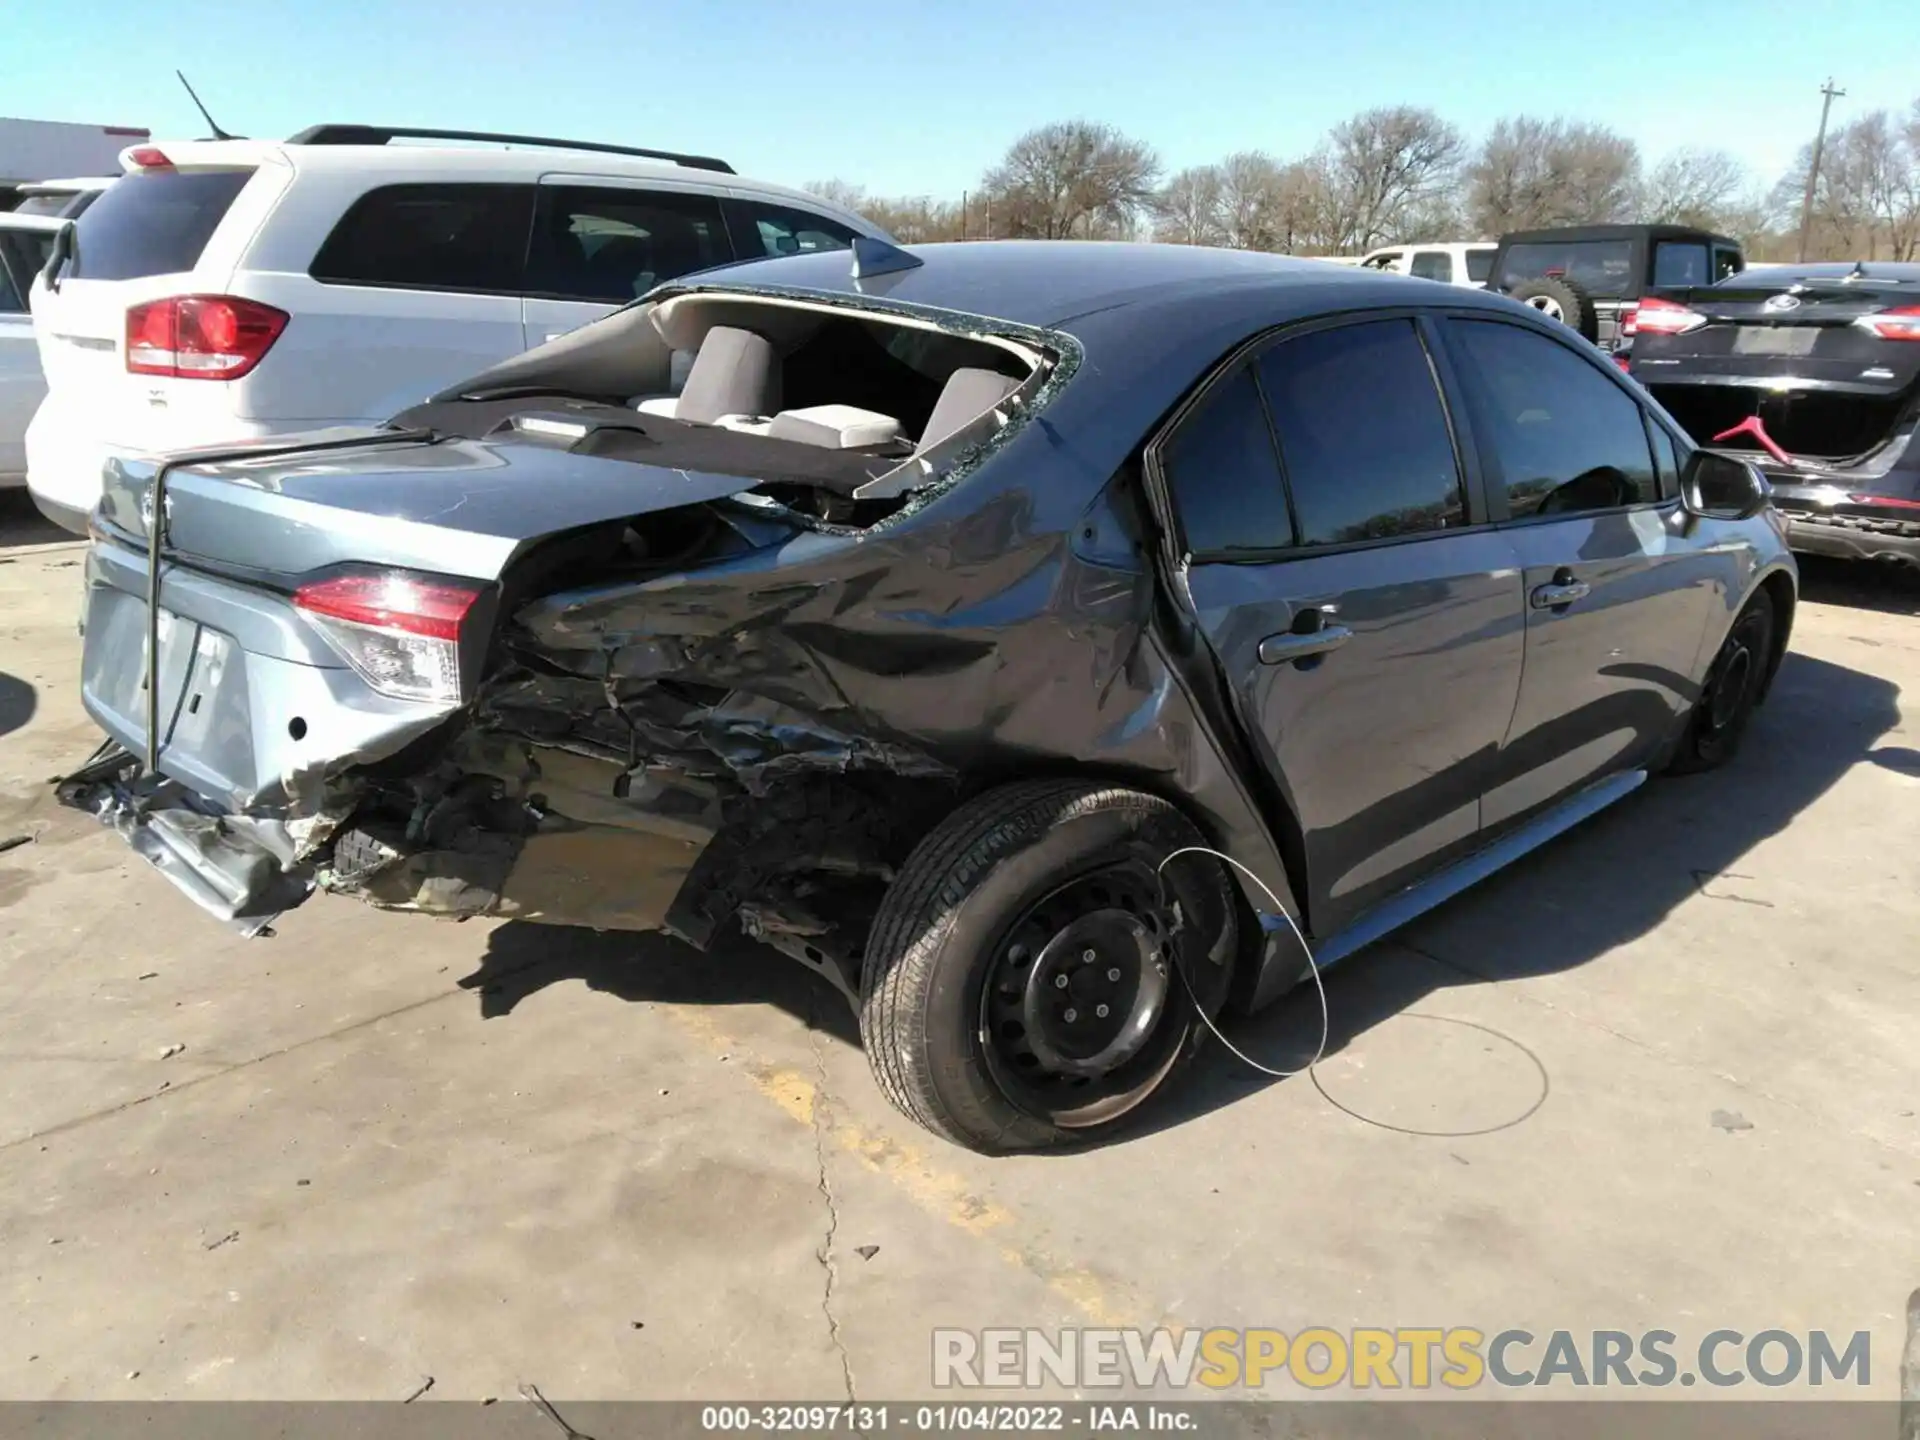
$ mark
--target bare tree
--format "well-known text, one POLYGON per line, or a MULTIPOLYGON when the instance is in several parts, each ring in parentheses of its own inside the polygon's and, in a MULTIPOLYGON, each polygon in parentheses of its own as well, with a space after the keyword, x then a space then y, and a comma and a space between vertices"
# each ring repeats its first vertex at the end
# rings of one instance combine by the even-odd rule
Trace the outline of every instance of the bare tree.
POLYGON ((1156 197, 1154 208, 1156 217, 1155 238, 1163 242, 1193 245, 1213 245, 1221 243, 1220 213, 1222 184, 1220 167, 1208 165, 1184 169, 1173 176, 1156 197))
POLYGON ((1682 148, 1667 155, 1652 170, 1644 184, 1640 218, 1652 223, 1673 223, 1716 229, 1727 225, 1727 216, 1748 189, 1748 174, 1739 160, 1725 151, 1682 148))
POLYGON ((865 216, 869 198, 868 192, 864 186, 836 178, 827 180, 810 182, 801 187, 808 193, 816 196, 842 209, 865 216))
POLYGON ((1458 130, 1432 111, 1406 105, 1368 110, 1336 126, 1329 135, 1322 160, 1332 188, 1335 244, 1364 250, 1400 232, 1411 212, 1452 186, 1465 150, 1458 130))
POLYGON ((1848 128, 1847 137, 1859 184, 1875 226, 1893 261, 1906 261, 1920 255, 1920 157, 1910 139, 1910 127, 1883 110, 1861 118, 1848 128))
MULTIPOLYGON (((1808 251, 1810 259, 1876 258, 1876 235, 1868 162, 1854 142, 1854 128, 1849 125, 1829 134, 1822 149, 1820 168, 1814 188, 1808 251)), ((1803 144, 1792 167, 1776 184, 1772 198, 1777 211, 1797 218, 1812 157, 1813 143, 1803 144)))
POLYGON ((1467 202, 1470 220, 1482 233, 1629 219, 1635 203, 1639 170, 1638 148, 1632 141, 1596 124, 1522 116, 1497 120, 1467 172, 1467 202))
POLYGON ((1108 238, 1131 233, 1142 215, 1153 208, 1159 163, 1152 149, 1109 126, 1075 119, 1039 127, 1016 140, 1002 161, 985 175, 982 188, 991 199, 995 234, 1052 239, 1073 237, 1108 238))

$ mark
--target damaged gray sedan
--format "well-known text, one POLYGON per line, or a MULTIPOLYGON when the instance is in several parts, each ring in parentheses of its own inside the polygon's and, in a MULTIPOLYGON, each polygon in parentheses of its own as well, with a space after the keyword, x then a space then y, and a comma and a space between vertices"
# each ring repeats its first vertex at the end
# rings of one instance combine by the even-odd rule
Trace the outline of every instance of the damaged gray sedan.
POLYGON ((1730 755, 1786 648, 1797 582, 1762 481, 1741 461, 1703 451, 1583 342, 1502 297, 1273 257, 1168 246, 991 244, 898 249, 867 241, 846 251, 747 264, 692 277, 366 430, 111 466, 86 568, 84 703, 110 740, 59 792, 112 826, 202 908, 252 934, 320 888, 396 910, 671 933, 700 948, 737 926, 814 970, 853 1002, 877 1079, 903 1112, 947 1138, 985 1151, 1041 1146, 1092 1134, 1130 1114, 1180 1069, 1222 1008, 1259 1006, 1668 768, 1703 769, 1730 755))

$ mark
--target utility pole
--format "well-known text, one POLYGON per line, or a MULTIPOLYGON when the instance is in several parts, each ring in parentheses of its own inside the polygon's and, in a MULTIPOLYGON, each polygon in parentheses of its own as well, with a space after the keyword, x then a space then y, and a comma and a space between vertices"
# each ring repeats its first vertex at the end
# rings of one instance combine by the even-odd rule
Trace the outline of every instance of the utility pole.
POLYGON ((1836 88, 1830 76, 1822 88, 1823 102, 1820 123, 1812 153, 1810 167, 1803 199, 1798 256, 1799 261, 1805 262, 1807 257, 1813 202, 1831 104, 1834 98, 1844 96, 1847 92, 1836 88))

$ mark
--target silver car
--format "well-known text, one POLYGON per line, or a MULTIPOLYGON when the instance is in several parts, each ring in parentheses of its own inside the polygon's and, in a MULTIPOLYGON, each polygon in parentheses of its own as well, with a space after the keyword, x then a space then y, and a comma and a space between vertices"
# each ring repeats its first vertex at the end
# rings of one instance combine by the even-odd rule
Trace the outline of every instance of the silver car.
POLYGON ((1118 1123, 1178 1072, 1223 1007, 1257 1007, 1659 774, 1725 761, 1780 663, 1795 611, 1796 575, 1761 478, 1740 460, 1702 450, 1590 345, 1505 297, 1307 262, 1186 247, 1009 243, 897 249, 865 240, 846 252, 747 264, 689 278, 397 416, 388 427, 110 466, 87 567, 84 703, 110 739, 61 786, 210 912, 252 934, 320 888, 399 910, 669 932, 701 948, 736 925, 800 961, 853 1002, 879 1084, 906 1114, 953 1141, 988 1151, 1059 1144, 1118 1123))

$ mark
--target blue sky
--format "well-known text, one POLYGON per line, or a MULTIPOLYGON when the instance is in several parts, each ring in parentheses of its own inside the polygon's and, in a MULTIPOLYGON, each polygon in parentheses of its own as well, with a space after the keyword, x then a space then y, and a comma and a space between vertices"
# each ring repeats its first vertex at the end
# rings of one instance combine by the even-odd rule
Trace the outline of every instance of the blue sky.
POLYGON ((203 133, 171 71, 182 67, 227 130, 276 137, 324 119, 511 130, 722 154, 744 173, 789 184, 840 176, 881 193, 958 196, 1022 129, 1060 117, 1103 119, 1155 145, 1169 171, 1246 147, 1301 154, 1333 123, 1366 106, 1400 102, 1431 106, 1474 135, 1503 113, 1560 114, 1603 122, 1638 140, 1650 159, 1679 144, 1731 149, 1770 182, 1817 123, 1820 83, 1831 73, 1849 93, 1835 104, 1835 121, 1920 96, 1920 5, 1913 0, 1583 0, 1345 0, 1301 5, 1284 0, 709 0, 558 0, 546 6, 483 0, 85 0, 69 5, 10 0, 0 52, 0 110, 17 117, 144 125, 160 136, 203 133))

